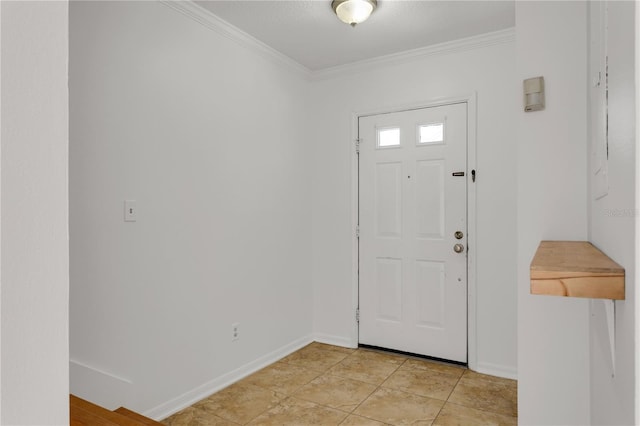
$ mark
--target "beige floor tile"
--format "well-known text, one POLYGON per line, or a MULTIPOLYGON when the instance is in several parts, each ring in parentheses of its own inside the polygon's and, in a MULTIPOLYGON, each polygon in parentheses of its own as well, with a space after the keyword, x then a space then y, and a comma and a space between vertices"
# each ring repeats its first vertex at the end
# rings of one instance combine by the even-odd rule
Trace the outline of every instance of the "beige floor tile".
POLYGON ((464 374, 467 369, 465 367, 452 365, 447 364, 433 361, 410 358, 401 366, 401 369, 409 369, 433 371, 443 374, 446 374, 454 377, 459 378, 464 374))
POLYGON ((383 387, 390 388, 440 400, 446 401, 456 385, 459 379, 454 376, 449 375, 430 370, 414 369, 401 369, 394 372, 382 385, 383 387))
POLYGON ((348 354, 338 351, 331 350, 319 347, 316 345, 311 344, 282 359, 281 362, 283 362, 309 369, 320 371, 325 371, 340 362, 348 356, 348 354))
POLYGON ((371 384, 355 380, 347 379, 336 376, 325 374, 315 379, 308 384, 302 387, 294 396, 299 399, 310 401, 315 403, 344 411, 351 412, 375 390, 376 386, 371 384))
POLYGON ((405 358, 380 354, 375 352, 359 350, 346 358, 340 363, 331 368, 330 373, 342 377, 362 381, 373 384, 379 385, 391 375, 405 360, 405 358))
POLYGON ((375 420, 355 415, 349 415, 339 426, 385 426, 386 424, 375 420))
POLYGON ((321 406, 311 402, 304 401, 291 397, 283 401, 277 406, 264 413, 249 423, 251 425, 278 426, 285 425, 299 426, 316 425, 328 426, 340 424, 347 415, 347 413, 326 407, 321 406))
POLYGON ((289 396, 306 384, 320 375, 321 371, 313 370, 282 362, 278 362, 255 373, 243 380, 243 382, 270 389, 289 396))
POLYGON ((296 426, 319 425, 373 426, 388 425, 502 425, 511 426, 517 424, 517 382, 473 372, 462 367, 367 349, 349 349, 314 342, 280 361, 162 421, 165 426, 231 426, 251 424, 258 425, 291 425, 296 426))
POLYGON ((476 409, 498 413, 510 416, 517 416, 517 385, 515 381, 487 376, 476 373, 469 374, 465 373, 456 386, 449 399, 448 402, 476 409))
POLYGON ((450 403, 446 403, 433 424, 439 426, 516 426, 518 423, 516 417, 479 410, 450 403))
POLYGON ((388 362, 396 365, 400 365, 404 363, 408 358, 407 356, 395 354, 393 353, 363 348, 359 348, 353 355, 364 360, 381 361, 388 362))
POLYGON ((167 426, 237 426, 237 423, 231 422, 216 416, 203 410, 189 407, 160 422, 167 426))
POLYGON ((201 409, 224 419, 238 423, 245 424, 262 413, 276 406, 286 396, 272 390, 242 382, 233 385, 195 404, 194 408, 201 409))
POLYGON ((359 406, 354 412, 354 414, 373 419, 386 423, 398 426, 405 425, 430 425, 437 416, 445 401, 442 401, 385 388, 380 388, 359 406))

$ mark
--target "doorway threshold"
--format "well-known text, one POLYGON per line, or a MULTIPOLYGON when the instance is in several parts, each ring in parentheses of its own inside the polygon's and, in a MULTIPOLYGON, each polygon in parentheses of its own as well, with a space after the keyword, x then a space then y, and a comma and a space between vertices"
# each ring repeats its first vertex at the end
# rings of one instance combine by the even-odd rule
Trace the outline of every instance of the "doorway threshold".
POLYGON ((362 344, 358 344, 358 348, 360 348, 379 352, 396 354, 411 357, 416 359, 427 360, 444 364, 449 365, 453 365, 460 366, 468 368, 468 363, 449 360, 435 357, 392 349, 370 345, 362 344))

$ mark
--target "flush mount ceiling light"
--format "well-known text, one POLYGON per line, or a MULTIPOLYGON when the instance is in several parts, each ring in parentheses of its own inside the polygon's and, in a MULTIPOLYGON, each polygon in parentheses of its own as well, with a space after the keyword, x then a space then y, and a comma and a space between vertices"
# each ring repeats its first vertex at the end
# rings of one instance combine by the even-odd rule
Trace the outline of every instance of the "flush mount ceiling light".
POLYGON ((354 27, 356 25, 366 20, 377 6, 377 0, 332 0, 332 7, 338 18, 342 21, 354 27))

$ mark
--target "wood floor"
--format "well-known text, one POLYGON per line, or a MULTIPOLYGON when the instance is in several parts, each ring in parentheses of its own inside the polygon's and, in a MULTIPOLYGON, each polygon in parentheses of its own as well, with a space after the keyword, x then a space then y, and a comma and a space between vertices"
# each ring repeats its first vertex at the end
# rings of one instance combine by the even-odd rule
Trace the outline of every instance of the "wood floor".
POLYGON ((70 394, 70 426, 111 426, 115 425, 126 426, 162 426, 161 424, 153 420, 131 411, 123 407, 118 408, 117 410, 111 411, 70 394))

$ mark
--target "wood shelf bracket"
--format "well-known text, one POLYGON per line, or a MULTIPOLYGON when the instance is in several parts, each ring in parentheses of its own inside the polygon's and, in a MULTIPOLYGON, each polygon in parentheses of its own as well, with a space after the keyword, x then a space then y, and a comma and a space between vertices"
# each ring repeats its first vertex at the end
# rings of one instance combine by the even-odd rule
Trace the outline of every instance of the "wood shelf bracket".
MULTIPOLYGON (((615 300, 625 300, 625 269, 618 264, 588 241, 541 241, 531 264, 530 273, 531 284, 530 293, 536 295, 541 295, 584 298, 592 299, 595 304, 598 299, 603 303, 611 362, 611 375, 615 377, 616 365, 615 360, 616 338, 616 313, 615 300)), ((591 304, 592 309, 597 305, 591 304)))
POLYGON ((615 328, 615 300, 603 299, 602 301, 604 304, 608 332, 610 351, 611 361, 612 377, 615 377, 616 366, 615 363, 615 335, 616 337, 615 328))

